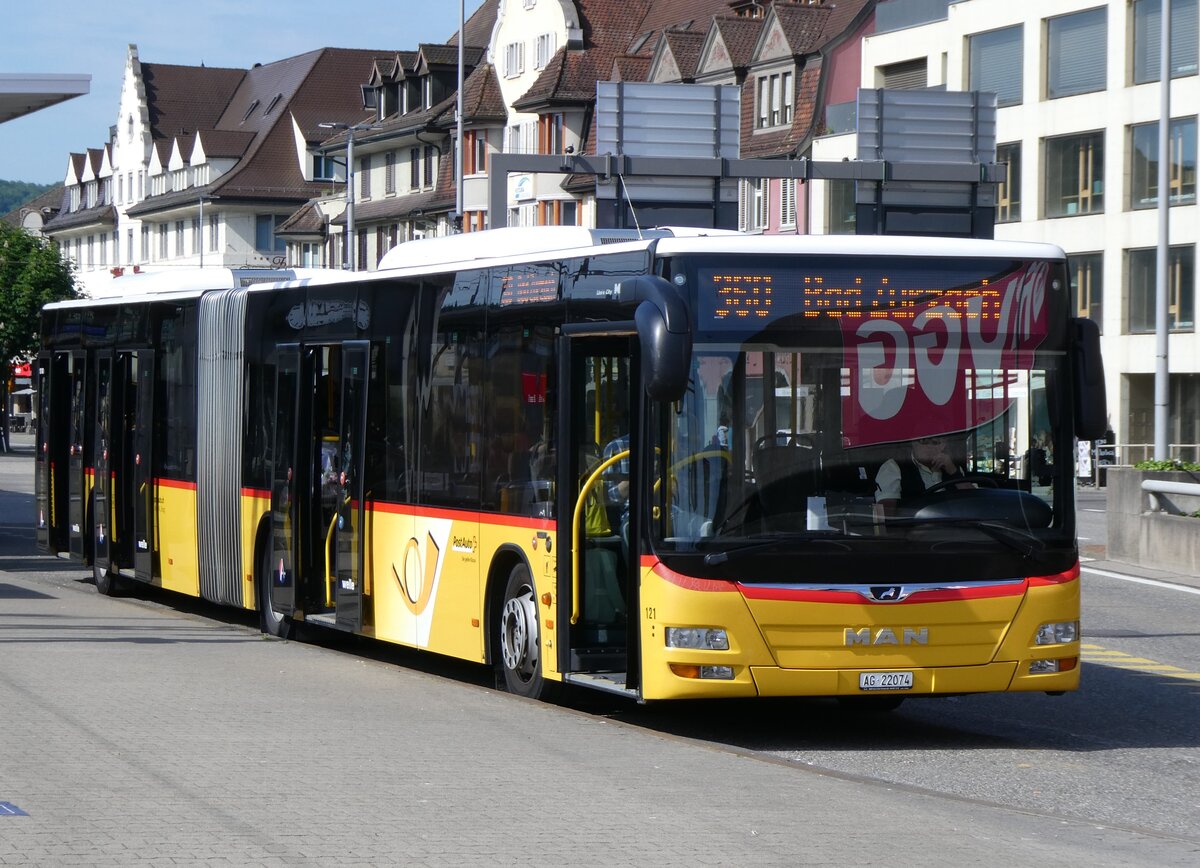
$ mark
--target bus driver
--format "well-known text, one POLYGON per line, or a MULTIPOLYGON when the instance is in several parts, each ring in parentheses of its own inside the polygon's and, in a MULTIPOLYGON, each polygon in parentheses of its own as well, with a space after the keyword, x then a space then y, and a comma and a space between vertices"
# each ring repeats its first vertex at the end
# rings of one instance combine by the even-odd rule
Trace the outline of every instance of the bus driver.
POLYGON ((880 466, 875 479, 876 485, 875 500, 882 508, 885 516, 893 514, 899 500, 919 497, 926 490, 948 478, 964 475, 964 471, 948 449, 947 439, 943 435, 913 440, 908 456, 898 460, 891 457, 880 466))

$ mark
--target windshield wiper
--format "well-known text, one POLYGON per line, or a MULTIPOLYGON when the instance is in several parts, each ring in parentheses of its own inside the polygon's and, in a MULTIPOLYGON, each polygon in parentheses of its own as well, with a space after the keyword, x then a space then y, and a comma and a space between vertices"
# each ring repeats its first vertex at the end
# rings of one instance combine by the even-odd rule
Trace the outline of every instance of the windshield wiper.
POLYGON ((928 525, 966 527, 980 530, 995 540, 1000 542, 1019 552, 1023 557, 1028 558, 1037 553, 1044 552, 1047 547, 1045 542, 1033 534, 1010 525, 992 521, 984 521, 956 518, 893 518, 886 521, 886 526, 891 527, 903 526, 908 527, 928 525))
POLYGON ((820 536, 796 533, 776 535, 767 540, 734 549, 708 553, 704 558, 704 563, 710 566, 717 565, 740 559, 744 556, 790 545, 807 546, 817 544, 829 545, 847 551, 852 551, 851 546, 840 539, 827 535, 820 536))

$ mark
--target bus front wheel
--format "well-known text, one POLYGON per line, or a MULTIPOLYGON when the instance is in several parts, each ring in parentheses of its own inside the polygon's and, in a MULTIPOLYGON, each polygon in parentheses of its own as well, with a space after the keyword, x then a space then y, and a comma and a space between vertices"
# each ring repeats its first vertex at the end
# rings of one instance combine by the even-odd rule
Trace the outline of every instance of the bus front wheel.
POLYGON ((116 596, 121 593, 122 587, 120 579, 110 567, 103 567, 93 562, 93 573, 95 585, 99 593, 106 596, 116 596))
POLYGON ((513 568, 507 581, 497 623, 497 646, 500 650, 498 665, 502 672, 506 689, 511 693, 532 698, 546 698, 548 685, 542 676, 536 591, 528 566, 522 563, 513 568))

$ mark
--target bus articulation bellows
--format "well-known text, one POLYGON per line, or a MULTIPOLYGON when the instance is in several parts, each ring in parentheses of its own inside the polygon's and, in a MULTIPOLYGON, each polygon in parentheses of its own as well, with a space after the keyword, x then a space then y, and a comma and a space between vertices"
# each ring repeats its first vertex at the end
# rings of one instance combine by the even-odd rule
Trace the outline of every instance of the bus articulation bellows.
POLYGON ((1072 316, 1064 254, 1052 245, 899 237, 756 237, 706 230, 609 231, 549 227, 499 230, 400 245, 371 274, 210 270, 118 277, 115 297, 50 304, 44 311, 38 378, 36 501, 39 546, 89 563, 102 593, 137 581, 259 612, 263 631, 285 637, 302 621, 495 666, 508 690, 537 698, 568 682, 646 700, 758 696, 903 697, 990 691, 1069 691, 1079 686, 1079 572, 1074 520, 1072 442, 1100 435, 1107 424, 1097 330, 1072 316))

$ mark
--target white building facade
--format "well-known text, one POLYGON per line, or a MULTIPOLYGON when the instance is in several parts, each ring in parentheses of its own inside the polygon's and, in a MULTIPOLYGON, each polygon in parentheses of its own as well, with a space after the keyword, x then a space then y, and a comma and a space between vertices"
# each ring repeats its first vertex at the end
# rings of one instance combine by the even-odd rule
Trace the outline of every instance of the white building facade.
MULTIPOLYGON (((878 7, 877 32, 863 40, 862 87, 900 86, 993 91, 998 94, 998 161, 1008 164, 1008 180, 998 189, 997 239, 1054 242, 1068 253, 1077 313, 1095 319, 1102 328, 1111 426, 1123 448, 1117 461, 1141 461, 1154 439, 1155 295, 1157 241, 1160 0, 1043 0, 1037 3, 977 0, 936 4, 898 1, 878 7)), ((1195 461, 1200 434, 1200 339, 1196 331, 1196 266, 1198 231, 1196 196, 1197 116, 1200 106, 1198 66, 1197 0, 1171 2, 1170 255, 1169 290, 1170 440, 1181 457, 1195 461)), ((851 135, 822 142, 820 159, 846 155, 851 135)))

